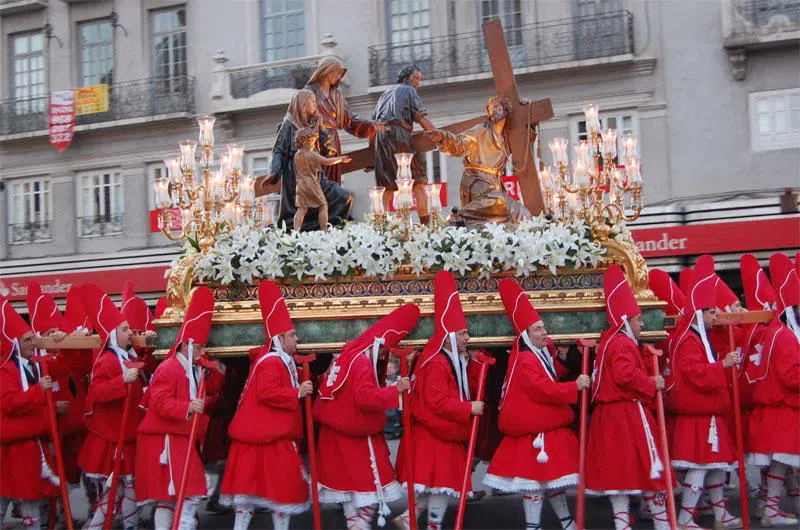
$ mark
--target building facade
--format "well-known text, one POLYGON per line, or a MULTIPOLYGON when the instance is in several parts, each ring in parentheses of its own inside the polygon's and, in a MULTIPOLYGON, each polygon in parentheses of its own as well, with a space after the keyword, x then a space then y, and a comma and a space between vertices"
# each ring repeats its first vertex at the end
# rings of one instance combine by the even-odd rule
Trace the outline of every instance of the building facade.
MULTIPOLYGON (((777 200, 782 189, 800 187, 800 2, 794 0, 233 0, 0 0, 0 213, 8 228, 0 232, 0 279, 28 274, 163 265, 180 249, 160 233, 151 231, 150 212, 155 208, 151 182, 164 171, 162 160, 177 154, 179 141, 196 136, 195 115, 215 114, 218 145, 233 141, 246 147, 245 172, 264 175, 277 128, 294 90, 302 85, 321 57, 332 54, 343 58, 349 68, 342 89, 355 113, 368 118, 378 98, 407 61, 419 65, 425 76, 420 92, 433 124, 440 126, 481 115, 494 87, 481 33, 482 21, 501 19, 521 97, 530 100, 551 98, 556 117, 541 124, 544 162, 552 161, 545 142, 559 135, 574 143, 586 134, 582 108, 590 101, 599 105, 602 125, 638 136, 647 204, 657 208, 735 200, 777 200), (109 111, 77 117, 74 139, 63 153, 48 142, 48 92, 108 83, 109 111)), ((429 179, 448 183, 448 203, 457 204, 462 161, 433 152, 427 155, 429 179)), ((361 218, 368 208, 367 188, 374 183, 371 172, 345 174, 344 185, 356 193, 355 217, 361 218)), ((344 151, 365 147, 367 142, 343 135, 344 151)))

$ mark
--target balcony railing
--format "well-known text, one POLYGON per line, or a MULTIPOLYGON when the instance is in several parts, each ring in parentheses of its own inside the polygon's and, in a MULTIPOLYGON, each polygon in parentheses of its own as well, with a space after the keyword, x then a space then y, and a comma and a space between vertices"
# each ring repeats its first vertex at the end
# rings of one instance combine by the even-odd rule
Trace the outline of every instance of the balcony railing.
MULTIPOLYGON (((506 28, 505 36, 512 64, 516 68, 532 67, 557 63, 632 54, 634 50, 632 14, 627 10, 603 15, 556 20, 513 28, 506 28)), ((370 86, 394 84, 398 72, 403 65, 413 63, 420 67, 426 80, 444 79, 449 77, 485 73, 491 70, 482 32, 478 31, 419 41, 370 46, 369 50, 370 86)))
POLYGON ((304 86, 317 66, 319 56, 301 58, 229 69, 231 96, 235 99, 247 98, 262 91, 279 88, 299 89, 304 86))
POLYGON ((784 26, 797 25, 800 21, 800 0, 740 0, 735 8, 739 17, 738 17, 743 27, 748 23, 757 26, 767 26, 771 25, 784 26))
POLYGON ((123 214, 117 215, 106 215, 86 217, 82 217, 78 219, 79 223, 79 238, 88 238, 110 236, 114 236, 123 234, 123 214))
MULTIPOLYGON (((105 112, 80 116, 76 117, 76 125, 90 124, 176 113, 194 113, 194 78, 182 76, 169 78, 154 78, 113 84, 109 86, 109 111, 105 112)), ((48 98, 44 96, 38 98, 26 99, 12 99, 0 101, 0 135, 5 135, 43 130, 48 128, 47 108, 48 98)))
POLYGON ((52 240, 53 229, 51 221, 15 224, 9 224, 9 232, 10 244, 20 244, 44 242, 52 240))

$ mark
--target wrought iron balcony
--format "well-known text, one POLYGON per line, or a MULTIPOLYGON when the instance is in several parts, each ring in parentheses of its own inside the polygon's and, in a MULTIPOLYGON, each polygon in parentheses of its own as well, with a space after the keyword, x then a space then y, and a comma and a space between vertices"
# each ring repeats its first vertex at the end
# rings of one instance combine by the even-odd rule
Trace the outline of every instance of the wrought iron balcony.
POLYGON ((114 236, 123 234, 123 215, 104 215, 79 218, 79 238, 89 238, 109 236, 114 236))
POLYGON ((299 89, 304 86, 316 68, 319 57, 313 56, 301 58, 230 69, 230 82, 231 96, 235 99, 247 98, 262 91, 279 88, 299 89))
MULTIPOLYGON (((109 112, 84 115, 76 117, 76 125, 81 125, 177 113, 194 113, 194 90, 195 82, 193 77, 180 76, 168 78, 154 78, 113 84, 109 86, 109 112)), ((47 96, 31 99, 12 99, 0 101, 0 135, 4 135, 44 130, 48 128, 47 107, 47 96)))
POLYGON ((52 240, 53 230, 52 221, 43 221, 45 222, 13 224, 9 224, 9 234, 10 244, 20 244, 44 242, 52 240))
MULTIPOLYGON (((555 20, 514 28, 506 28, 505 35, 511 61, 515 69, 629 54, 634 52, 633 15, 627 10, 603 15, 555 20)), ((426 80, 439 80, 451 77, 484 73, 491 70, 481 30, 420 41, 369 46, 370 86, 380 86, 394 83, 398 72, 403 65, 413 63, 421 68, 426 80)))

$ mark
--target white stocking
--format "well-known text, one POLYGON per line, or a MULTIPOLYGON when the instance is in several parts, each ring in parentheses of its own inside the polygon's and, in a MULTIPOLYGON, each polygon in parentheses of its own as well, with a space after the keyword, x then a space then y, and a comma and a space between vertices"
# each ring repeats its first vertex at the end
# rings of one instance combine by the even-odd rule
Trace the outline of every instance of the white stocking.
POLYGON ((646 504, 651 514, 655 530, 670 530, 669 518, 667 512, 666 494, 662 491, 656 492, 652 492, 644 492, 642 496, 643 503, 646 504))
POLYGON ((358 511, 352 501, 342 503, 342 506, 346 523, 346 528, 349 530, 353 530, 358 529, 358 511))
POLYGON ((446 495, 430 495, 428 501, 428 517, 427 530, 440 530, 445 514, 447 508, 448 496, 446 495))
POLYGON ((525 526, 526 530, 540 530, 541 526, 541 514, 543 506, 543 502, 544 498, 541 491, 523 494, 522 501, 525 518, 525 526))
POLYGON ((727 509, 727 502, 724 496, 725 472, 718 470, 708 471, 706 483, 706 489, 708 492, 715 520, 725 523, 733 521, 736 518, 730 514, 727 509))
POLYGON ((273 511, 271 515, 272 515, 272 519, 273 525, 274 530, 289 530, 291 515, 286 513, 273 511))
MULTIPOLYGON (((419 495, 415 497, 415 517, 417 521, 420 515, 427 509, 427 495, 419 495)), ((404 530, 410 528, 409 508, 407 508, 404 512, 394 519, 395 524, 400 528, 404 530)))
POLYGON ((703 486, 705 477, 707 470, 703 469, 691 469, 685 474, 682 491, 682 500, 680 512, 678 516, 678 525, 685 525, 693 521, 696 514, 698 502, 703 492, 703 486))
POLYGON ((773 460, 767 471, 766 478, 767 489, 765 511, 765 516, 771 518, 781 517, 784 516, 779 507, 780 498, 782 493, 786 471, 788 466, 782 463, 773 460))
POLYGON ((800 511, 800 471, 796 468, 788 468, 785 478, 785 482, 787 490, 787 495, 791 503, 792 508, 796 513, 800 511))
MULTIPOLYGON (((91 520, 87 524, 84 528, 88 530, 101 530, 104 525, 106 513, 108 507, 109 495, 109 488, 105 488, 99 496, 95 510, 91 520)), ((115 509, 119 496, 119 495, 115 497, 114 507, 115 509)), ((118 493, 122 491, 121 484, 117 489, 118 493)))
POLYGON ((138 526, 139 511, 134 488, 134 477, 131 475, 123 475, 121 478, 121 483, 118 489, 118 498, 122 495, 121 509, 123 529, 136 529, 138 526))
POLYGON ((549 493, 547 497, 556 515, 559 519, 563 530, 574 530, 575 526, 574 521, 569 511, 567 503, 566 494, 564 490, 559 490, 554 492, 549 493))
POLYGON ((247 530, 254 514, 254 506, 251 504, 237 504, 235 507, 235 517, 233 530, 247 530))
POLYGON ((631 530, 630 522, 629 503, 629 497, 626 495, 612 495, 608 497, 613 509, 615 530, 631 530))
POLYGON ((41 501, 23 501, 20 505, 20 511, 23 518, 23 527, 27 529, 32 528, 39 529, 41 524, 41 501))
POLYGON ((8 510, 8 508, 11 502, 11 499, 7 497, 0 497, 0 527, 3 527, 4 520, 8 510))
POLYGON ((159 501, 156 505, 154 513, 154 530, 169 530, 172 525, 175 507, 174 503, 172 502, 159 501))
POLYGON ((196 526, 196 522, 195 516, 200 502, 198 497, 187 497, 184 501, 180 518, 179 530, 195 530, 196 526))

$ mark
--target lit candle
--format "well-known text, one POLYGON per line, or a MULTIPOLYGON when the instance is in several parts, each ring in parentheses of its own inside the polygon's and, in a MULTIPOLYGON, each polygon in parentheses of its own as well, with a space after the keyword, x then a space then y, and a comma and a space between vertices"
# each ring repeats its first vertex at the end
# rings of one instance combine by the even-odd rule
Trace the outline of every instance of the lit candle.
POLYGON ((369 193, 371 209, 372 214, 382 214, 384 210, 383 198, 385 190, 385 187, 379 186, 374 186, 370 188, 369 193))
POLYGON ((616 130, 612 129, 608 129, 602 133, 603 147, 603 156, 612 158, 616 157, 617 151, 617 134, 616 130))
POLYGON ((214 129, 215 117, 207 115, 205 116, 201 116, 197 118, 197 122, 199 129, 199 145, 206 147, 213 147, 215 141, 214 136, 214 129))
POLYGON ((181 155, 180 158, 180 168, 184 171, 194 171, 196 165, 195 154, 197 146, 196 142, 190 140, 186 140, 180 144, 181 155))
POLYGON ((172 205, 172 200, 169 193, 169 183, 167 179, 158 178, 153 181, 153 189, 155 194, 156 204, 158 208, 166 208, 172 205))
POLYGON ((637 139, 629 134, 624 138, 623 143, 625 151, 625 155, 627 160, 631 160, 636 157, 637 139))
POLYGON ((169 182, 175 183, 179 181, 181 176, 180 158, 176 157, 175 158, 165 159, 163 161, 166 167, 167 171, 167 178, 169 182))
POLYGON ((583 110, 585 115, 586 121, 586 126, 587 132, 591 133, 599 131, 601 127, 599 119, 599 110, 597 106, 592 104, 586 106, 583 110))
POLYGON ((590 146, 586 140, 581 140, 578 144, 574 146, 574 150, 575 158, 580 161, 586 166, 592 165, 591 164, 592 157, 590 153, 590 146))
POLYGON ((225 193, 225 182, 224 177, 220 171, 213 171, 212 173, 210 185, 211 189, 211 199, 215 201, 222 201, 224 197, 225 193))
POLYGON ((568 141, 562 137, 557 137, 548 143, 548 146, 551 151, 555 164, 564 165, 568 163, 567 148, 568 141))
POLYGON ((429 208, 432 210, 441 210, 442 206, 441 199, 441 193, 442 185, 439 183, 431 183, 426 186, 426 193, 428 200, 429 208))
POLYGON ((413 204, 412 194, 413 180, 408 179, 397 180, 398 189, 395 200, 396 206, 398 208, 411 208, 413 204))
POLYGON ((244 146, 239 146, 235 144, 231 144, 227 146, 227 153, 230 157, 230 165, 231 171, 235 171, 242 172, 242 163, 244 150, 244 146))
POLYGON ((587 189, 589 184, 587 172, 587 168, 583 160, 577 160, 573 162, 573 181, 575 185, 582 189, 587 189))
POLYGON ((251 207, 254 201, 254 183, 252 179, 248 174, 242 178, 239 182, 239 187, 238 191, 239 199, 240 204, 244 206, 251 207))
POLYGON ((634 159, 625 167, 627 178, 627 184, 631 189, 640 188, 642 187, 643 179, 640 170, 640 162, 638 159, 634 159))

